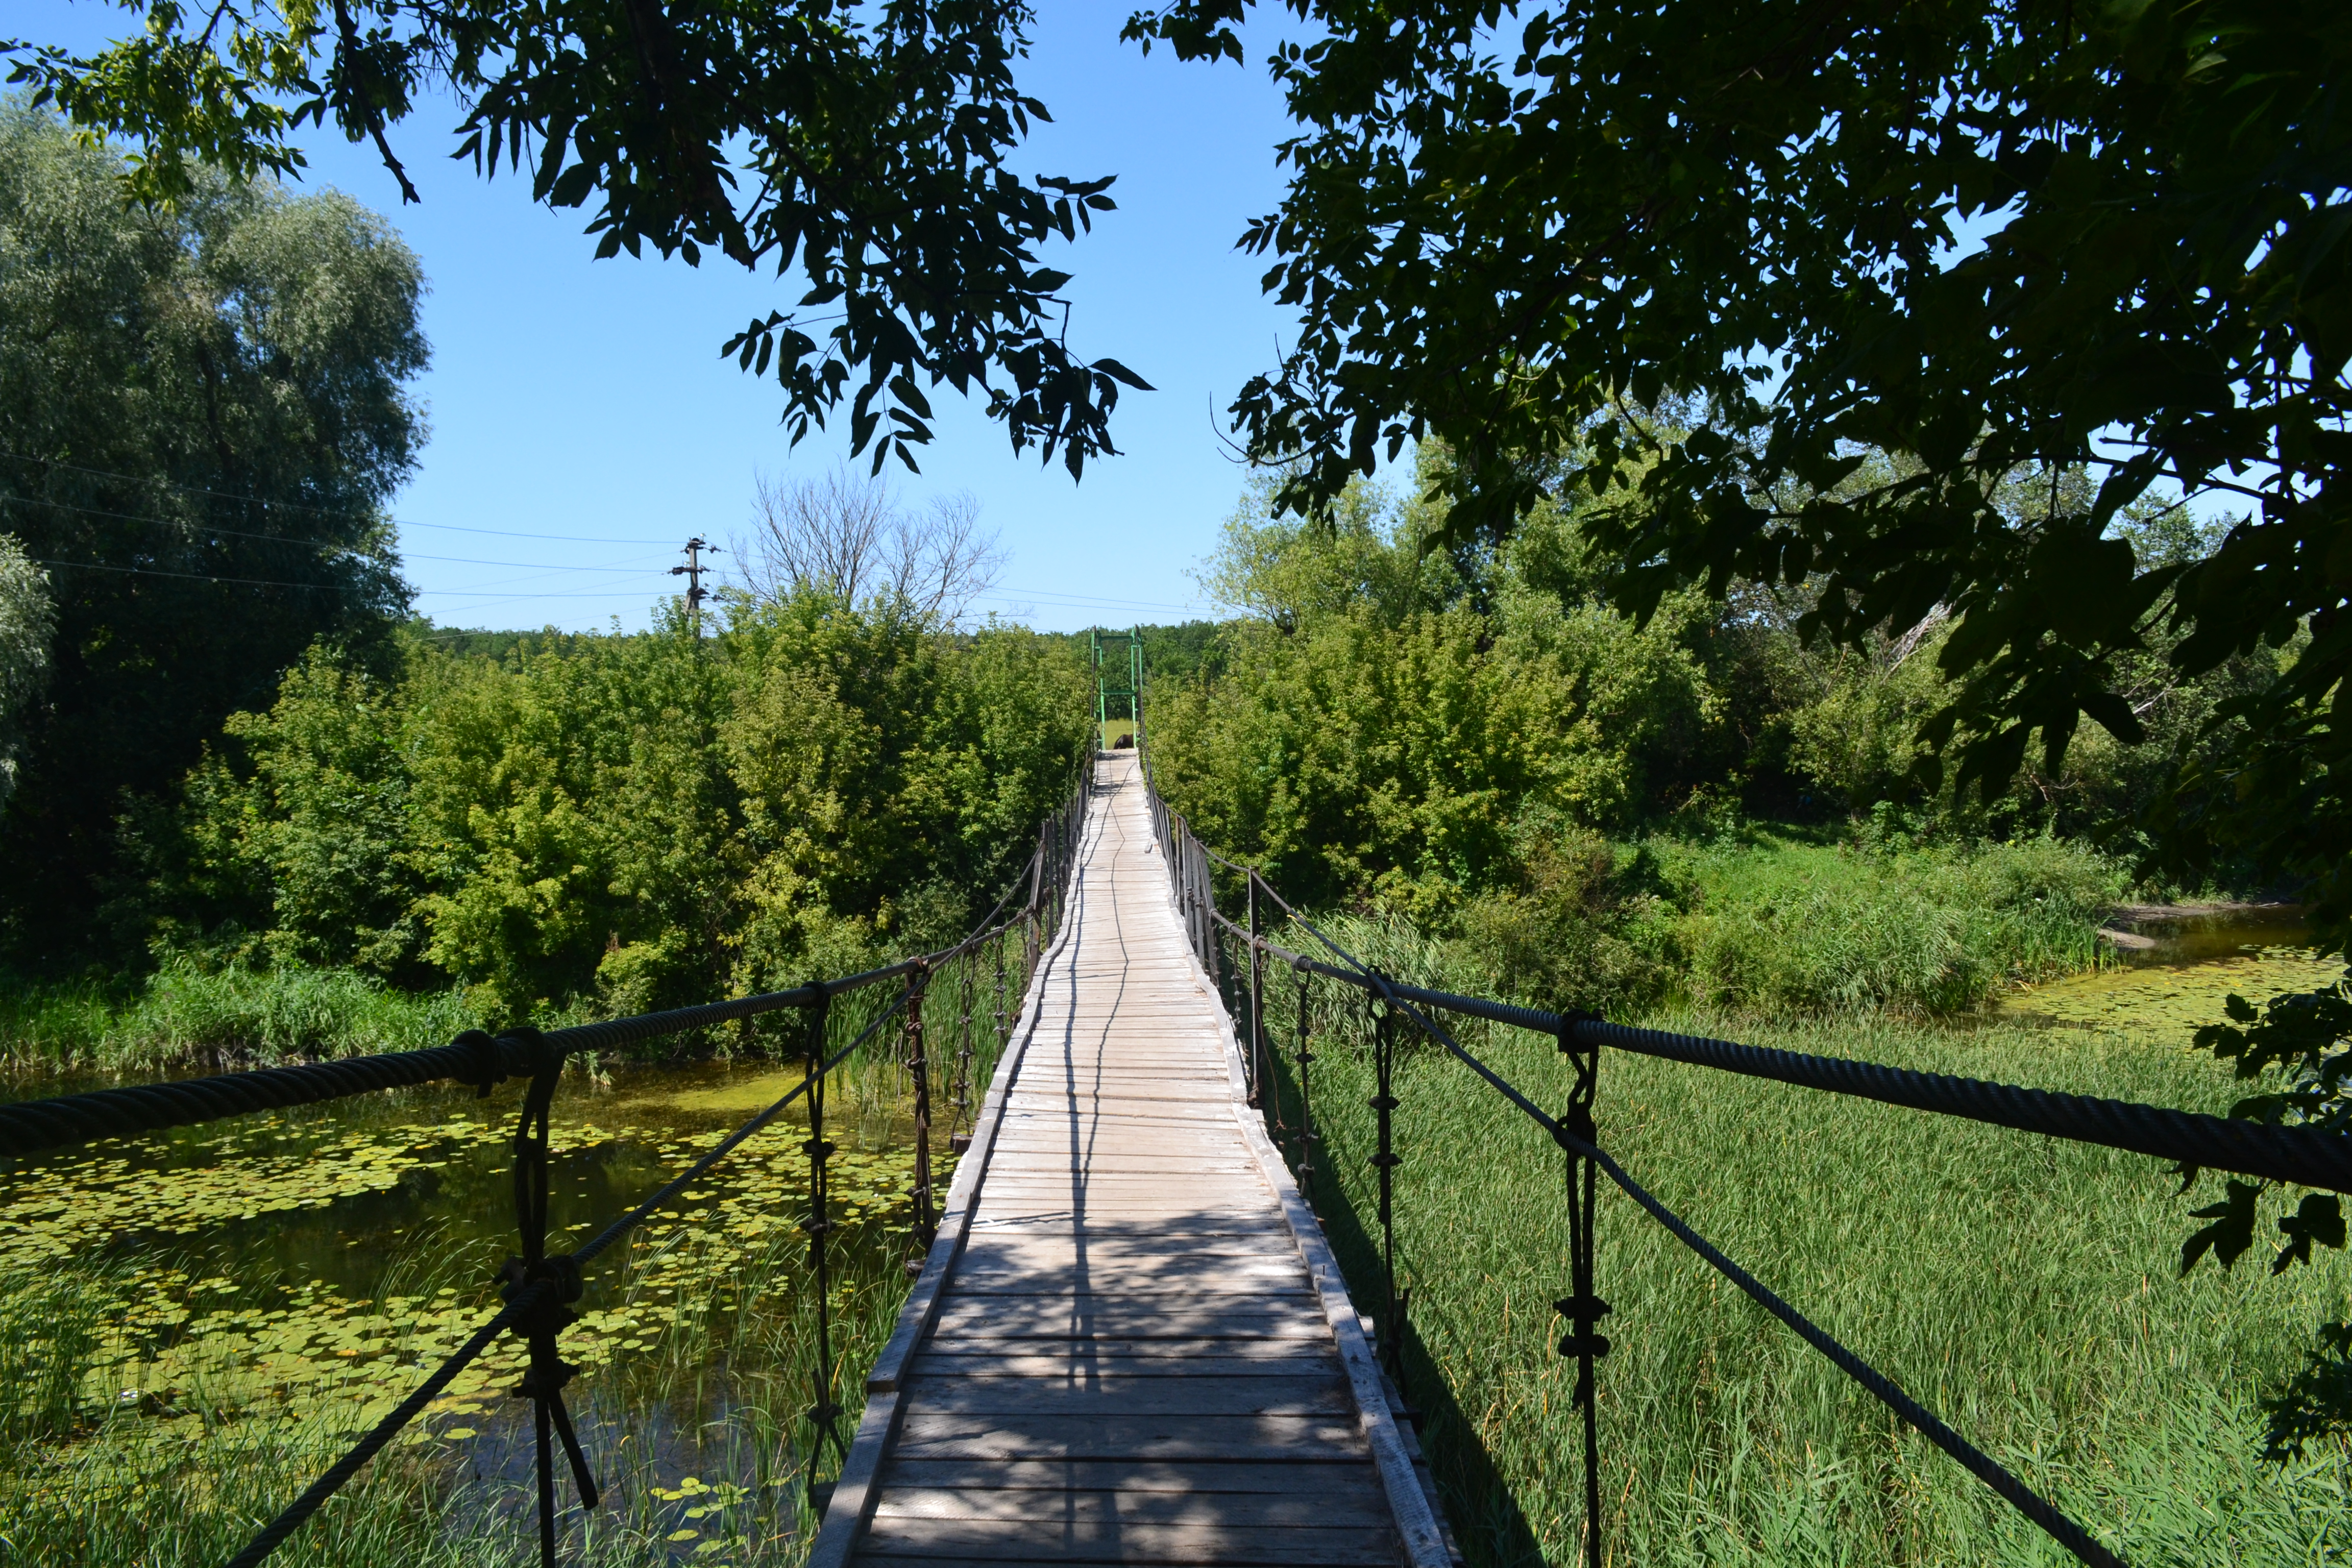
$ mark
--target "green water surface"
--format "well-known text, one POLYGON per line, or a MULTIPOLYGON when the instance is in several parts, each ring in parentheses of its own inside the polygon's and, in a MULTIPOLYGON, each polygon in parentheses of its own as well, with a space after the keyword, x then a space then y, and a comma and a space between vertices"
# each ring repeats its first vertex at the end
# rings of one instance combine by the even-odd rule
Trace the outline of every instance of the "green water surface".
POLYGON ((2234 993, 2259 1005, 2273 995, 2331 984, 2346 973, 2342 958, 2326 958, 2314 947, 2298 910, 2240 910, 2154 925, 2155 949, 2122 952, 2107 966, 2016 990, 2004 998, 1999 1011, 2006 1018, 2111 1030, 2187 1047, 2199 1026, 2227 1022, 2226 999, 2234 993))

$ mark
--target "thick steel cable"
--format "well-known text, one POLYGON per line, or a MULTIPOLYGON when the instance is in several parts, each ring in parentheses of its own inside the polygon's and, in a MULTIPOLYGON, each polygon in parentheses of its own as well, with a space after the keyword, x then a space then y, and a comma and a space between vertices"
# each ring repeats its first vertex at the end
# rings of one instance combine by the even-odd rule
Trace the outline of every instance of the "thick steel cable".
MULTIPOLYGON (((239 1552, 228 1568, 255 1568, 350 1479, 501 1333, 539 1306, 552 1284, 540 1283, 521 1290, 403 1402, 239 1552)), ((847 1044, 772 1103, 568 1258, 574 1269, 592 1261, 772 1121, 820 1079, 838 1067, 903 1007, 910 992, 903 990, 847 1044)), ((541 1036, 537 1046, 516 1039, 496 1041, 508 1071, 519 1077, 545 1058, 538 1053, 565 1032, 541 1036)), ((471 1045, 321 1066, 345 1068, 366 1062, 396 1062, 457 1051, 472 1066, 480 1063, 478 1048, 471 1045)), ((864 974, 830 990, 866 985, 912 967, 912 962, 864 974)), ((1005 926, 969 938, 950 953, 1010 928, 1005 926)), ((772 995, 814 997, 816 987, 803 988, 772 995)), ((453 1075, 445 1071, 404 1080, 414 1083, 453 1075)), ((260 1075, 226 1075, 231 1082, 260 1075)), ((681 1009, 692 1015, 708 1009, 681 1009)))
MULTIPOLYGON (((510 1037, 478 1037, 435 1047, 99 1090, 72 1096, 0 1104, 0 1159, 21 1156, 112 1137, 136 1135, 231 1117, 445 1080, 488 1086, 532 1071, 532 1048, 510 1037)), ((814 1003, 815 993, 808 986, 547 1031, 540 1038, 560 1054, 606 1050, 672 1034, 814 1003)), ((943 962, 977 947, 1010 927, 1010 921, 974 933, 950 948, 827 984, 835 997, 903 975, 920 963, 943 962)))
MULTIPOLYGON (((431 1402, 457 1373, 480 1354, 498 1335, 541 1303, 540 1299, 552 1285, 532 1285, 509 1302, 421 1385, 233 1559, 228 1568, 255 1568, 431 1402)), ((902 989, 898 999, 888 1005, 847 1045, 826 1059, 819 1072, 807 1075, 774 1103, 748 1121, 718 1145, 569 1257, 575 1266, 590 1262, 762 1128, 809 1089, 817 1078, 836 1068, 902 1006, 908 994, 902 989)))
POLYGON ((472 1043, 111 1089, 0 1105, 0 1158, 28 1154, 109 1137, 137 1134, 223 1118, 447 1079, 486 1084, 530 1072, 530 1047, 511 1040, 491 1042, 488 1052, 472 1043))
MULTIPOLYGON (((1902 1068, 1853 1059, 1820 1057, 1588 1019, 1567 1019, 1549 1011, 1431 990, 1388 980, 1389 991, 1398 998, 1544 1034, 1558 1035, 1641 1054, 2084 1143, 2125 1150, 2201 1168, 2259 1177, 2352 1194, 2352 1136, 1902 1068)), ((1262 940, 1268 954, 1369 991, 1368 979, 1262 940)))
POLYGON ((818 1077, 830 1073, 867 1040, 905 1005, 908 993, 903 987, 897 998, 870 1022, 851 1042, 827 1058, 818 1072, 808 1074, 772 1105, 743 1124, 721 1142, 572 1255, 583 1266, 595 1258, 763 1127, 810 1089, 818 1077))
POLYGON ((1800 1335, 1805 1341, 2080 1559, 2096 1568, 2125 1568, 2124 1561, 1998 1462, 1964 1439, 1901 1389, 1719 1251, 1633 1180, 1606 1152, 1555 1126, 1553 1131, 1562 1147, 1600 1165, 1614 1183, 1680 1241, 1800 1335))
MULTIPOLYGON (((1369 969, 1307 921, 1269 889, 1287 914, 1359 972, 1351 974, 1252 936, 1213 910, 1217 923, 1306 970, 1319 972, 1402 1005, 1416 1025, 1538 1123, 1568 1152, 1592 1161, 1670 1233, 2084 1563, 2098 1568, 2124 1568, 2123 1561, 2058 1510, 1706 1240, 1625 1173, 1605 1151, 1570 1131, 1465 1048, 1412 1002, 1417 1001, 1558 1036, 1935 1110, 2226 1168, 2222 1161, 2018 1120, 2017 1101, 2059 1113, 2088 1107, 2105 1131, 2127 1122, 2135 1133, 2158 1124, 2178 1134, 2181 1124, 2210 1123, 2223 1132, 2247 1128, 2275 1133, 2298 1131, 2129 1104, 2031 1090, 1637 1029, 1402 985, 1369 969), (1921 1098, 1896 1098, 1906 1089, 1921 1098)), ((2335 1184, 2300 1175, 2286 1178, 2315 1185, 2335 1184)))

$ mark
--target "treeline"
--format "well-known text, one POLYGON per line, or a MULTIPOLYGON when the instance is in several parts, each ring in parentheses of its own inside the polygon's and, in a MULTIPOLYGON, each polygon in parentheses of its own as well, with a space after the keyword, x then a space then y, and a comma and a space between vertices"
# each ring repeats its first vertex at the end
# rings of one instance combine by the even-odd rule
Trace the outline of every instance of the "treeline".
POLYGON ((408 989, 464 985, 484 1016, 524 1017, 568 1007, 633 1012, 845 973, 958 937, 1024 865, 1035 823, 1067 795, 1087 738, 1087 673, 1065 645, 1013 627, 958 634, 881 605, 856 607, 808 592, 777 602, 736 601, 706 637, 672 613, 646 635, 524 637, 497 653, 447 652, 429 631, 405 631, 373 658, 318 647, 286 675, 272 705, 232 716, 175 799, 146 804, 124 829, 138 873, 104 910, 120 941, 201 966, 347 967, 408 989))
POLYGON ((928 522, 894 514, 883 494, 841 481, 792 491, 784 531, 761 533, 772 571, 697 635, 673 616, 635 636, 441 632, 410 621, 385 504, 414 467, 425 423, 407 384, 427 362, 417 314, 423 270, 384 221, 338 195, 301 195, 208 174, 170 212, 125 207, 116 153, 78 143, 48 113, 0 103, 0 962, 27 995, 89 976, 143 1007, 195 986, 244 997, 264 975, 287 997, 326 989, 464 990, 472 1015, 495 1021, 568 1010, 629 1011, 838 973, 956 935, 1023 863, 1034 825, 1068 789, 1092 705, 1080 648, 1017 630, 957 631, 956 597, 992 558, 967 515, 928 522))
MULTIPOLYGON (((2113 829, 2141 817, 2185 748, 2215 743, 2207 724, 2220 701, 2270 679, 2265 658, 2241 658, 2193 685, 2167 684, 2160 648, 2149 652, 2137 701, 2151 738, 2125 748, 2099 731, 2079 734, 2054 776, 2026 768, 1991 804, 1920 781, 1921 726, 1946 700, 1940 619, 1859 651, 1809 647, 1798 629, 1819 585, 1669 594, 1645 625, 1608 607, 1611 565, 1586 549, 1576 495, 1549 499, 1505 545, 1425 550, 1443 522, 1423 501, 1358 485, 1326 528, 1273 516, 1261 491, 1228 524, 1206 586, 1244 611, 1186 674, 1157 680, 1149 721, 1160 786, 1208 840, 1260 863, 1278 886, 1315 905, 1391 917, 1456 943, 1490 984, 1579 1005, 1642 1006, 1680 988, 1703 1000, 1770 1006, 1887 1005, 1939 1013, 1978 1005, 2007 981, 2093 959, 2095 926, 2131 881, 2137 841, 2113 829)), ((2147 508, 2126 522, 2143 556, 2201 552, 2212 536, 2179 513, 2147 508)), ((2049 486, 2021 483, 2021 506, 2049 486)))

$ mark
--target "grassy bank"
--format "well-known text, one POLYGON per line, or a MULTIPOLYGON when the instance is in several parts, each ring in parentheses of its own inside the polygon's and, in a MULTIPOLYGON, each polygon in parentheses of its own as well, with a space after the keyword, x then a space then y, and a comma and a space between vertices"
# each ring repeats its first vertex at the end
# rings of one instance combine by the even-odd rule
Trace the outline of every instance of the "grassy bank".
MULTIPOLYGON (((2189 1206, 2156 1162, 1614 1053, 1603 1059, 1599 1114, 1603 1142, 1629 1171, 1715 1243, 2137 1563, 2282 1564, 2328 1561, 2352 1547, 2352 1470, 2340 1450, 2284 1468, 2260 1461, 2256 1396, 2307 1347, 2313 1325, 2341 1307, 2343 1260, 2269 1279, 2259 1263, 2174 1278, 2189 1206)), ((1629 1564, 1909 1564, 2071 1561, 1971 1478, 1915 1435, 1604 1184, 1598 1288, 1615 1307, 1600 1402, 1610 1562, 1629 1564)), ((1574 1561, 1581 1532, 1580 1441, 1551 1301, 1568 1291, 1566 1217, 1558 1151, 1457 1063, 1416 1047, 1399 1071, 1397 1213, 1402 1272, 1413 1291, 1408 1383, 1472 1562, 1517 1567, 1574 1561)), ((2226 1108, 2233 1088, 2210 1058, 2109 1033, 1905 1023, 1879 1013, 1777 1027, 1687 1013, 1659 1020, 1768 1045, 2210 1110, 2226 1108)), ((1362 1051, 1360 1003, 1321 1015, 1313 1096, 1343 1203, 1327 1182, 1320 1205, 1362 1307, 1377 1303, 1370 1064, 1362 1051)), ((1544 1104, 1564 1100, 1567 1073, 1549 1040, 1473 1026, 1462 1038, 1544 1104)), ((1292 984, 1270 993, 1276 1039, 1293 1047, 1292 984)))
MULTIPOLYGON (((35 1077, 60 1073, 146 1074, 251 1068, 440 1046, 469 1028, 503 1026, 504 1020, 486 1017, 461 990, 407 994, 351 971, 296 967, 205 969, 175 963, 145 979, 112 985, 0 982, 0 1072, 35 1077)), ((730 1050, 798 1054, 797 1036, 789 1026, 765 1019, 751 1029, 732 1027, 652 1041, 634 1053, 646 1061, 730 1050)), ((862 1024, 887 996, 885 987, 836 1001, 836 1015, 862 1024)), ((607 1016, 583 1005, 530 1020, 543 1028, 607 1016)), ((972 981, 988 996, 982 1011, 993 1005, 992 973, 972 981)), ((949 971, 946 984, 962 984, 961 968, 949 971)), ((1017 1003, 1018 973, 1005 982, 1017 1003)))
POLYGON ((442 1044, 482 1021, 459 991, 404 994, 352 971, 283 965, 261 970, 235 965, 210 969, 175 963, 147 977, 108 984, 92 982, 0 984, 0 1070, 141 1073, 186 1068, 277 1065, 288 1061, 410 1049, 442 1044))

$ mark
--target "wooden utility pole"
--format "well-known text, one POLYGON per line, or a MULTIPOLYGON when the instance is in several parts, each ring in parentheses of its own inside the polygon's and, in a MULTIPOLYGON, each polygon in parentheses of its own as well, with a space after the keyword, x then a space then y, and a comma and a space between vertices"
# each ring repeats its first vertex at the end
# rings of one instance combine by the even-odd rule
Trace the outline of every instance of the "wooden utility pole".
POLYGON ((701 558, 704 552, 713 555, 724 552, 696 535, 688 540, 683 549, 688 563, 669 569, 669 575, 688 575, 689 585, 685 595, 695 636, 698 638, 700 605, 708 595, 700 582, 701 574, 716 569, 705 564, 701 558))

